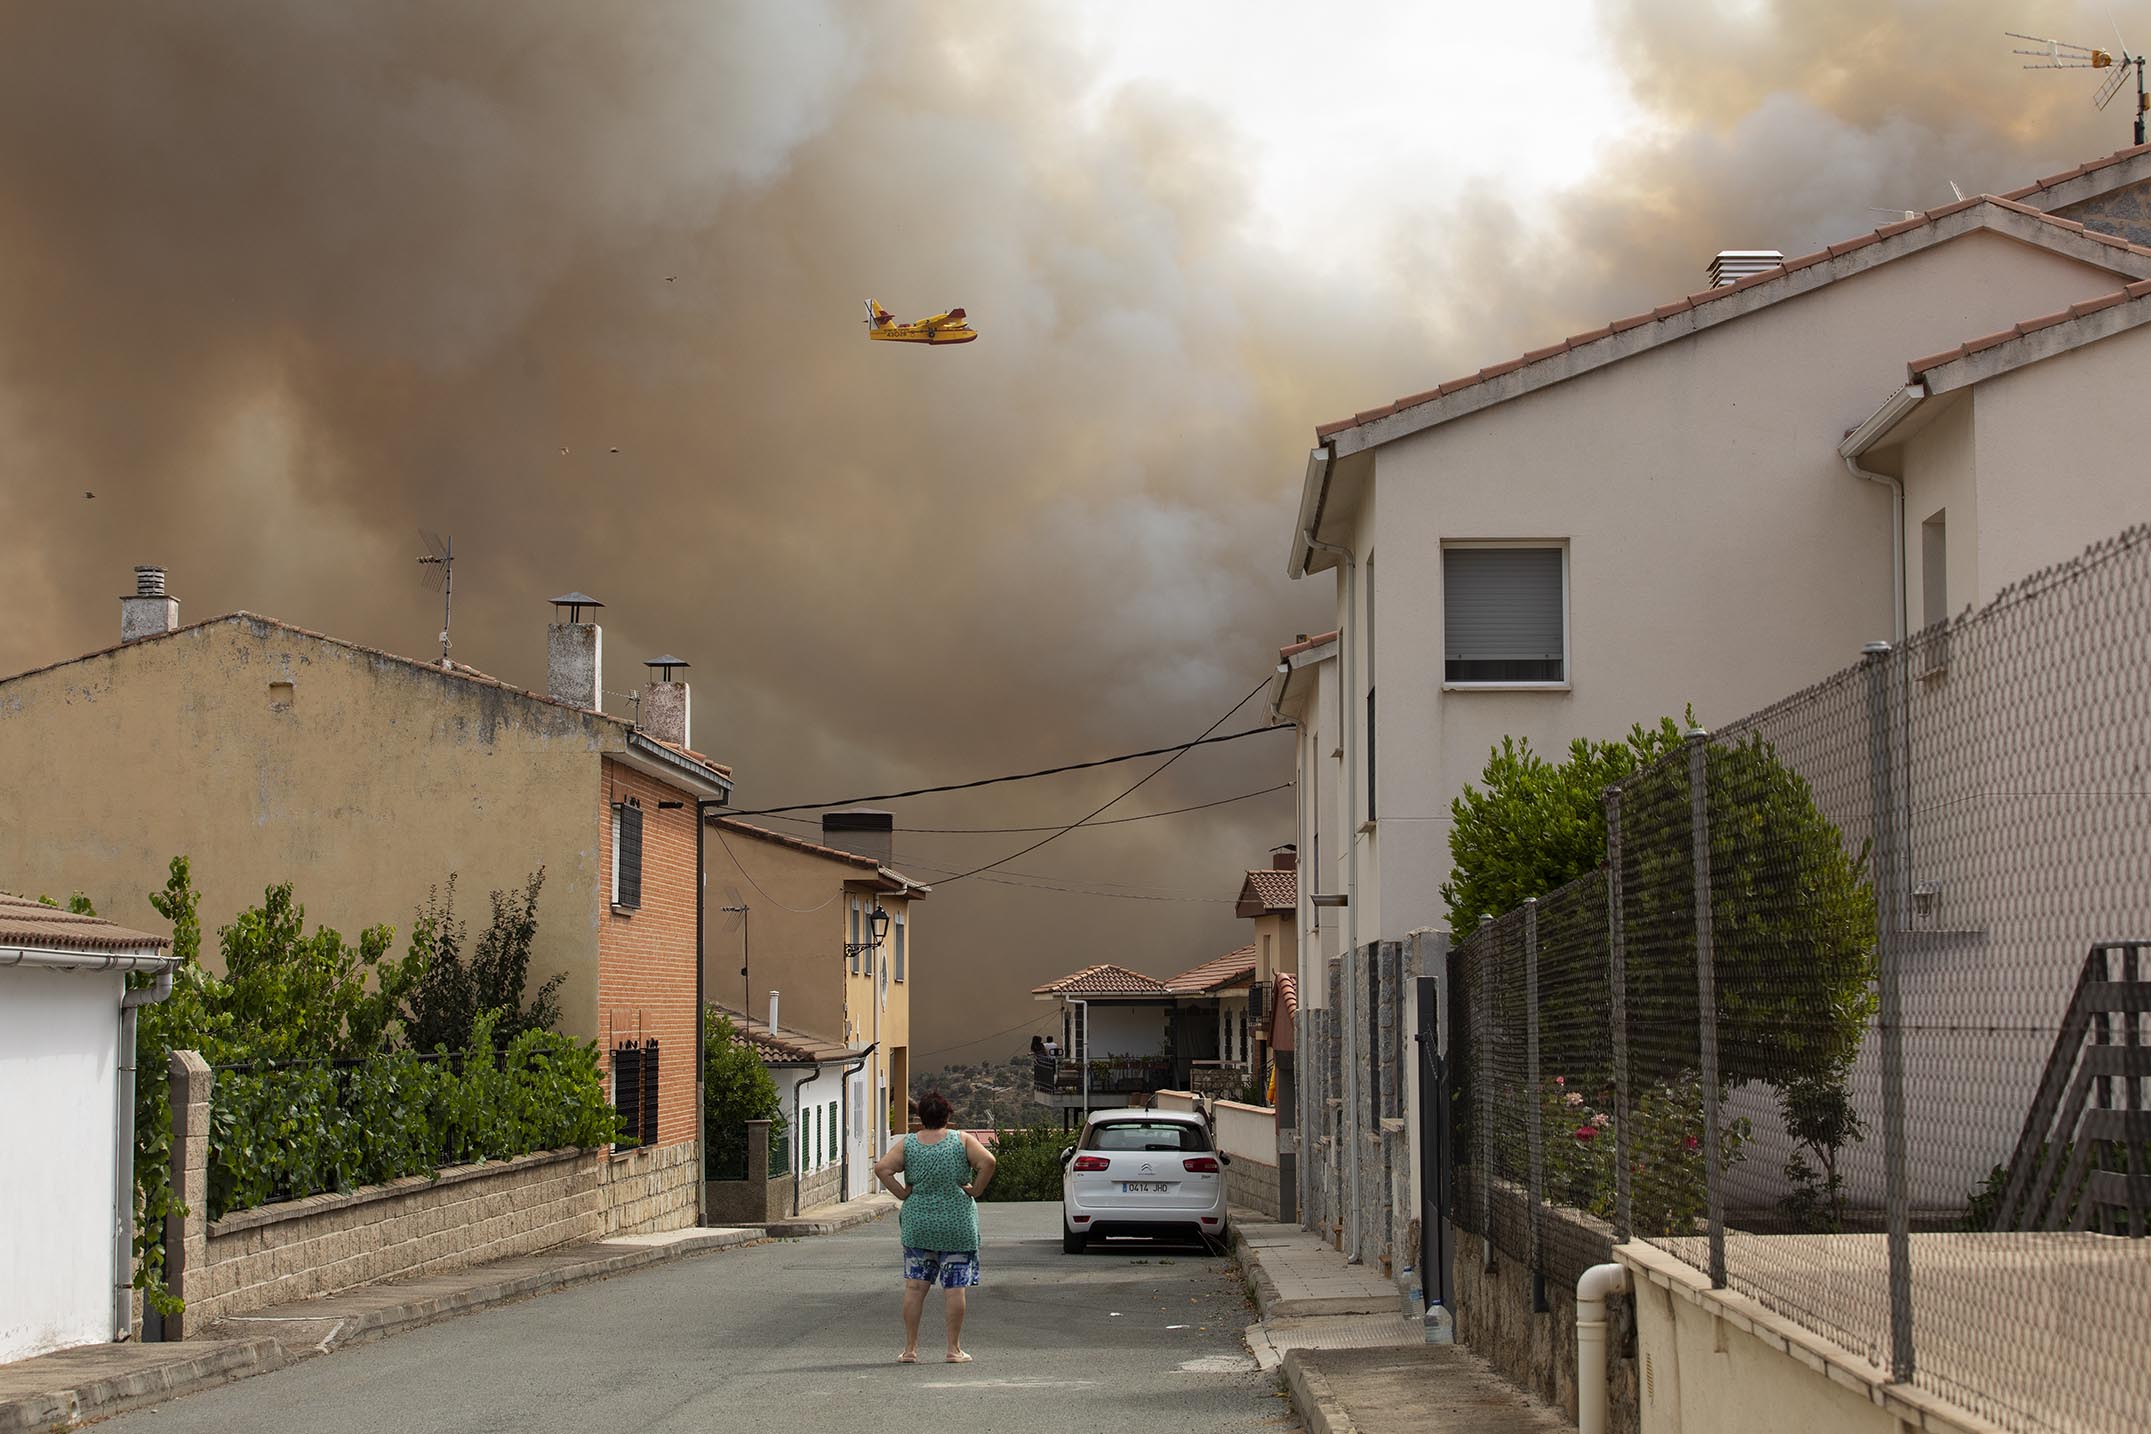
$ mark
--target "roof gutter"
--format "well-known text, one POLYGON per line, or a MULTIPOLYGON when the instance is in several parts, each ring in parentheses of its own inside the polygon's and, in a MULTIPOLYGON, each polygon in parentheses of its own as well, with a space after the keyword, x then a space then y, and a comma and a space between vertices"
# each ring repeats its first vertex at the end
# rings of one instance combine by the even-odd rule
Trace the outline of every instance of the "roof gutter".
POLYGON ((1887 487, 1891 495, 1892 529, 1891 535, 1893 642, 1902 642, 1907 634, 1905 587, 1906 548, 1905 495, 1901 478, 1863 467, 1858 460, 1888 436, 1930 393, 1924 382, 1914 381, 1901 388, 1868 418, 1844 438, 1837 451, 1851 476, 1887 487))
POLYGON ((176 957, 154 951, 61 951, 15 947, 0 947, 0 967, 27 967, 104 972, 149 971, 167 975, 179 964, 176 957))
POLYGON ((1295 541, 1288 561, 1287 576, 1295 580, 1305 577, 1313 552, 1322 546, 1312 541, 1326 502, 1330 474, 1336 454, 1334 441, 1325 441, 1309 451, 1295 533, 1295 541))

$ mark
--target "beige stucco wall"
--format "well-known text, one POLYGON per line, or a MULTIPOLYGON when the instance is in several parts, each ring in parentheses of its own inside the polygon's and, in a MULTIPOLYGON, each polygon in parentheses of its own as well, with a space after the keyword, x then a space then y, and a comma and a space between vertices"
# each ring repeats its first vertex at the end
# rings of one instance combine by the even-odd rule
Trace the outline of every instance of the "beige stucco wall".
POLYGON ((460 913, 482 930, 489 889, 518 887, 539 864, 547 870, 531 977, 569 973, 561 995, 566 1030, 595 1037, 600 722, 576 711, 247 618, 218 621, 0 683, 0 752, 10 776, 0 787, 0 889, 90 895, 101 915, 155 932, 167 927, 147 903, 177 853, 190 857, 210 964, 218 928, 275 882, 292 880, 310 923, 334 927, 350 940, 374 922, 396 927, 399 946, 429 888, 457 874, 460 913))
POLYGON ((1979 569, 1980 521, 1971 393, 1960 393, 1936 401, 1937 412, 1914 442, 1904 445, 1901 455, 1878 454, 1873 467, 1886 472, 1893 456, 1901 466, 1905 492, 1905 609, 1908 632, 1926 627, 1934 617, 1962 613, 1980 591, 1979 569), (1925 609, 1926 556, 1923 527, 1939 513, 1945 518, 1944 612, 1931 616, 1925 609))
POLYGON ((846 1038, 845 982, 839 977, 845 916, 843 881, 850 869, 827 858, 712 825, 704 844, 705 893, 704 996, 748 1013, 756 1022, 766 1020, 769 991, 780 991, 780 1021, 785 1026, 838 1042, 846 1038), (743 927, 720 909, 737 903, 749 907, 743 927), (752 993, 743 992, 741 973, 743 939, 752 993))
MULTIPOLYGON (((1705 724, 1741 716, 1857 658, 1860 645, 1891 630, 1888 494, 1845 473, 1834 447, 1902 379, 1905 360, 2116 287, 2116 276, 1989 232, 1977 231, 1625 360, 1397 441, 1375 452, 1377 502, 1325 522, 1325 533, 1348 532, 1362 560, 1372 554, 1381 729, 1377 831, 1362 849, 1360 939, 1400 939, 1416 926, 1446 926, 1437 891, 1447 867, 1448 804, 1505 733, 1554 754, 1575 736, 1610 737, 1692 702, 1705 724), (1465 540, 1541 539, 1569 548, 1570 681, 1564 690, 1443 689, 1441 543, 1465 540)), ((1343 725, 1364 732, 1358 700, 1343 725)), ((1346 583, 1334 577, 1341 616, 1346 583)))

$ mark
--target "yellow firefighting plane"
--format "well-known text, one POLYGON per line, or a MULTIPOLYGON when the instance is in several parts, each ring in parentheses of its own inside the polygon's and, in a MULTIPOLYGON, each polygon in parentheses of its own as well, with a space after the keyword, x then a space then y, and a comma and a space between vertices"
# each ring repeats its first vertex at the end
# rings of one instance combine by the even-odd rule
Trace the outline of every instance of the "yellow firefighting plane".
POLYGON ((969 343, 978 337, 978 333, 967 325, 965 309, 957 308, 910 323, 899 323, 875 301, 867 300, 869 339, 894 342, 940 345, 969 343))

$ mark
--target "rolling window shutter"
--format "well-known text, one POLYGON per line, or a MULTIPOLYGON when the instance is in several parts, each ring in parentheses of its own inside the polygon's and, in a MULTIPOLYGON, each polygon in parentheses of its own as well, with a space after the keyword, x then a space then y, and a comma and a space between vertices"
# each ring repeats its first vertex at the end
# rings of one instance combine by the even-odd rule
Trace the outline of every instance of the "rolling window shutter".
POLYGON ((640 1140, 643 1147, 654 1147, 658 1140, 659 1072, 659 1049, 657 1040, 653 1039, 645 1043, 641 1061, 641 1098, 638 1113, 640 1120, 640 1140))
POLYGON ((1564 645, 1561 549, 1549 548, 1450 548, 1443 551, 1445 602, 1445 659, 1450 678, 1512 678, 1527 680, 1560 680, 1564 645))
POLYGON ((618 881, 617 904, 632 908, 639 907, 642 869, 643 813, 641 807, 631 804, 623 804, 620 809, 618 860, 618 881))

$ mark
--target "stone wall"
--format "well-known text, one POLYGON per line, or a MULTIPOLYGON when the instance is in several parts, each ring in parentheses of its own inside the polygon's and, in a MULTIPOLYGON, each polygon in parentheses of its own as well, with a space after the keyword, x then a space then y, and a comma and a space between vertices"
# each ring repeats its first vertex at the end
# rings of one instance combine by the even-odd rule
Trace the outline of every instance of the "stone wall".
MULTIPOLYGON (((1550 1280, 1543 1285, 1548 1310, 1534 1311, 1534 1280, 1526 1262, 1495 1252, 1489 1269, 1485 1243, 1478 1235, 1451 1228, 1457 1340, 1470 1345, 1507 1379, 1576 1418, 1575 1287, 1550 1280)), ((1608 1299, 1608 1427, 1612 1434, 1639 1434, 1640 1398, 1633 1297, 1618 1296, 1608 1299)), ((1604 1227, 1592 1223, 1564 1231, 1572 1217, 1551 1207, 1547 1212, 1548 1242, 1604 1236, 1604 1227)))
POLYGON ((1262 1164, 1242 1157, 1235 1157, 1226 1169, 1228 1201, 1231 1205, 1256 1212, 1272 1220, 1280 1219, 1280 1175, 1278 1166, 1262 1164))
POLYGON ((320 1195, 231 1213, 213 1224, 191 1214, 183 1273, 173 1289, 186 1301, 185 1326, 196 1331, 208 1320, 401 1276, 459 1268, 597 1238, 603 1233, 604 1211, 598 1153, 565 1149, 443 1170, 435 1177, 412 1177, 343 1194, 320 1195))
POLYGON ((842 1192, 841 1180, 842 1166, 837 1163, 832 1163, 799 1178, 799 1207, 802 1212, 840 1201, 842 1192))
POLYGON ((604 1166, 604 1236, 655 1233, 694 1226, 697 1222, 702 1173, 699 1141, 690 1141, 613 1153, 604 1166))

